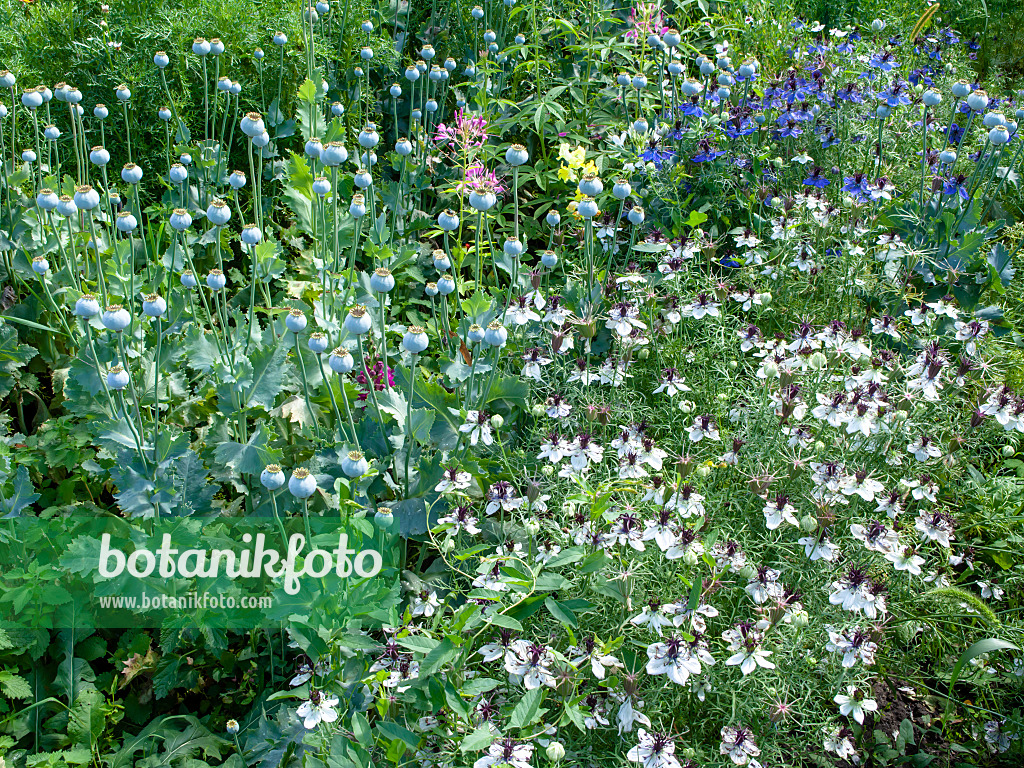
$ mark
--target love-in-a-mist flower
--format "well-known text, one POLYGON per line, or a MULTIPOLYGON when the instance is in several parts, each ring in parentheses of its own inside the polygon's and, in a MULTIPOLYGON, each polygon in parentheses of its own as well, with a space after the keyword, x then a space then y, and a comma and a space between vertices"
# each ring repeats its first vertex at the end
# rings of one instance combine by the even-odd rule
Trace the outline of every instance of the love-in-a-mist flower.
POLYGON ((877 703, 874 699, 868 698, 856 685, 848 685, 846 694, 837 694, 834 698, 834 702, 839 705, 840 715, 853 718, 858 724, 863 725, 866 713, 877 711, 878 707, 877 703))
POLYGON ((305 728, 309 730, 316 728, 321 723, 334 723, 338 718, 337 708, 339 701, 337 696, 329 695, 317 690, 312 690, 309 699, 301 704, 296 710, 296 714, 302 721, 305 728))
POLYGON ((680 764, 675 755, 675 744, 671 738, 661 733, 650 733, 643 728, 639 728, 637 734, 638 743, 629 749, 626 756, 630 762, 638 763, 644 768, 680 768, 680 764))

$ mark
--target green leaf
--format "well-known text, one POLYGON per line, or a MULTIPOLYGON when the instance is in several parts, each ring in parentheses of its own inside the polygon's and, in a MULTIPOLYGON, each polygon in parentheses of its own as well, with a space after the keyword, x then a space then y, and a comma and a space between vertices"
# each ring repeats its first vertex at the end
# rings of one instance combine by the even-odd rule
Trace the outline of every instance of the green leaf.
POLYGON ((5 517, 11 517, 19 515, 24 509, 38 500, 40 495, 34 492, 34 488, 31 482, 27 468, 23 465, 19 465, 16 473, 13 492, 6 498, 0 499, 0 508, 3 512, 5 517))
POLYGON ((967 648, 959 658, 954 667, 951 675, 947 697, 952 698, 952 690, 964 666, 973 659, 980 655, 1001 650, 1011 650, 1020 651, 1020 648, 1013 644, 998 638, 991 637, 977 641, 967 648))
POLYGON ((516 704, 509 716, 509 728, 520 729, 532 724, 539 716, 540 705, 544 692, 542 688, 526 691, 516 704))
POLYGON ((552 616, 562 623, 572 628, 578 628, 578 623, 573 612, 551 597, 547 597, 544 604, 548 609, 552 616))
POLYGON ((245 383, 239 381, 236 390, 244 393, 243 407, 262 407, 270 411, 273 407, 275 399, 284 388, 286 372, 290 366, 287 359, 288 349, 284 344, 278 344, 273 347, 254 351, 249 357, 252 370, 245 383))
POLYGON ((260 425, 246 443, 227 441, 219 443, 216 447, 214 456, 217 462, 227 466, 234 472, 241 474, 260 474, 268 462, 272 462, 279 452, 268 448, 268 441, 269 437, 265 425, 260 425))
POLYGON ((482 750, 490 745, 497 735, 487 722, 479 726, 465 737, 460 745, 460 751, 464 754, 471 752, 482 750))
POLYGON ((459 649, 449 640, 446 637, 442 642, 428 653, 420 663, 419 678, 426 679, 438 673, 446 663, 458 657, 460 653, 459 649))
POLYGON ((27 345, 19 344, 17 332, 12 328, 5 325, 0 327, 0 397, 5 397, 13 388, 15 381, 14 373, 29 362, 37 353, 35 349, 27 345))
POLYGON ((419 737, 409 730, 391 721, 378 721, 375 727, 378 734, 389 740, 397 739, 412 749, 417 749, 419 742, 419 737))

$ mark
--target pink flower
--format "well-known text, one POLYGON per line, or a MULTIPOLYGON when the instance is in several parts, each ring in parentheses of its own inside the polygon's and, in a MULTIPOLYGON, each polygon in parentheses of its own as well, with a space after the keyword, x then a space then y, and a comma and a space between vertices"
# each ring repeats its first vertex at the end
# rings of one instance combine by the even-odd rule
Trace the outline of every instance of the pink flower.
POLYGON ((482 146, 487 137, 487 119, 480 116, 469 116, 461 109, 456 111, 454 125, 439 124, 434 137, 435 143, 446 144, 453 148, 469 148, 482 146))
POLYGON ((662 12, 657 2, 650 3, 637 3, 635 8, 630 13, 628 21, 633 27, 625 33, 626 39, 634 40, 638 39, 645 41, 650 34, 655 32, 661 36, 669 28, 664 25, 662 12))
MULTIPOLYGON (((385 387, 383 375, 383 362, 378 362, 368 369, 371 377, 374 383, 374 389, 378 391, 383 391, 385 387)), ((367 388, 367 383, 365 373, 359 373, 354 377, 360 387, 367 388)), ((395 385, 393 368, 388 367, 388 384, 392 387, 395 385)), ((357 396, 360 401, 366 400, 369 394, 368 387, 365 392, 362 392, 357 396)))
POLYGON ((464 195, 474 192, 492 192, 499 196, 506 190, 494 172, 487 171, 482 164, 476 163, 466 169, 464 177, 456 186, 456 191, 464 195))

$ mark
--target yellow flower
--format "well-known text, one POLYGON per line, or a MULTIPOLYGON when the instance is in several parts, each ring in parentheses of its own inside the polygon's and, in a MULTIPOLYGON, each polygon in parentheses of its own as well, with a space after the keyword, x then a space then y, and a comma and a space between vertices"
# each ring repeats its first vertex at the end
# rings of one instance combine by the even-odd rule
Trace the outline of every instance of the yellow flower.
POLYGON ((589 161, 584 165, 582 170, 584 175, 589 174, 598 175, 598 168, 595 162, 589 161))
POLYGON ((571 181, 576 181, 576 174, 566 165, 561 165, 557 172, 558 178, 564 182, 571 181))

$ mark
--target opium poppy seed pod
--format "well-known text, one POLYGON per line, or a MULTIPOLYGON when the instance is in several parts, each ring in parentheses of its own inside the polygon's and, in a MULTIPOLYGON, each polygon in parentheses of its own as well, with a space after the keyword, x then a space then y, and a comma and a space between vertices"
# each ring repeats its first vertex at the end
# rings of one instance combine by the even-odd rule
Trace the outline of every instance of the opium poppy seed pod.
POLYGON ((314 181, 312 186, 313 192, 322 197, 330 193, 332 188, 330 181, 326 176, 319 176, 314 181))
POLYGON ((188 176, 188 170, 181 162, 172 164, 169 170, 169 178, 174 183, 180 184, 187 180, 188 176))
POLYGON ((433 64, 428 75, 429 79, 433 82, 439 82, 444 79, 444 71, 439 65, 433 64))
POLYGON ((51 125, 44 126, 44 137, 51 141, 56 141, 62 134, 59 128, 55 125, 51 125))
POLYGON ((252 111, 245 114, 238 124, 243 133, 251 138, 255 137, 265 131, 265 125, 262 116, 259 112, 252 111))
POLYGON ((297 498, 306 499, 310 497, 316 492, 317 486, 316 478, 306 469, 301 467, 294 470, 292 475, 288 483, 288 488, 290 493, 297 498))
POLYGON ((483 38, 485 42, 489 44, 496 42, 496 33, 493 29, 489 29, 485 31, 483 38))
POLYGON ((366 19, 361 24, 361 28, 364 33, 369 34, 373 32, 374 26, 371 20, 366 19))
POLYGON ((99 206, 100 202, 99 192, 90 185, 84 184, 75 187, 74 202, 79 210, 91 210, 99 206))
POLYGON ((76 215, 78 212, 78 208, 71 196, 67 195, 61 195, 55 208, 58 214, 69 218, 76 215))
POLYGON ((457 67, 457 63, 455 59, 451 57, 447 57, 443 65, 445 70, 450 73, 454 71, 457 67))
POLYGON ((158 109, 158 118, 162 121, 166 122, 170 121, 173 115, 171 110, 167 106, 163 106, 158 109))
POLYGON ((192 165, 192 158, 190 154, 186 152, 184 152, 179 155, 179 163, 186 167, 192 165))
POLYGON ((648 83, 647 77, 640 72, 632 77, 631 82, 633 88, 637 90, 641 90, 647 87, 648 83))
POLYGON ((126 102, 130 100, 131 96, 131 92, 129 88, 126 84, 121 84, 116 87, 115 92, 116 98, 121 102, 126 102))
MULTIPOLYGON (((371 168, 376 164, 378 159, 376 154, 371 150, 363 152, 360 156, 360 164, 365 168, 371 168)), ((371 184, 372 182, 372 176, 371 178, 371 184)))
POLYGON ((77 300, 74 309, 74 315, 87 319, 94 317, 100 313, 100 306, 97 298, 93 294, 85 293, 80 296, 77 300))
POLYGON ((745 79, 748 79, 755 75, 757 70, 756 63, 753 59, 746 59, 740 66, 738 70, 739 75, 745 79))
POLYGON ((231 82, 230 91, 231 94, 236 96, 240 94, 242 89, 240 82, 232 80, 231 82))
POLYGON ((592 219, 600 213, 597 203, 593 198, 585 196, 579 203, 577 207, 577 211, 584 219, 592 219))
POLYGON ((449 295, 455 291, 456 287, 454 279, 451 275, 445 274, 439 277, 436 283, 437 292, 444 296, 449 295))
POLYGON ((397 99, 402 95, 402 89, 399 83, 395 82, 390 86, 389 93, 391 97, 397 99))
POLYGON ((270 137, 268 131, 264 131, 251 139, 253 146, 260 148, 266 147, 270 142, 270 137))
POLYGON ((331 103, 331 112, 332 116, 337 117, 342 117, 345 113, 345 107, 340 101, 336 101, 331 103))
POLYGON ((922 97, 923 104, 928 107, 934 107, 939 105, 942 100, 942 93, 935 88, 928 88, 924 93, 922 97))
POLYGON ((396 153, 403 157, 409 156, 413 150, 413 146, 409 139, 402 137, 396 142, 395 149, 396 153))
POLYGON ((107 386, 112 390, 119 391, 127 387, 130 381, 130 377, 128 373, 121 364, 111 367, 106 377, 107 386))
POLYGON ((206 213, 207 217, 212 224, 219 226, 224 226, 230 219, 232 214, 231 209, 223 199, 217 198, 212 201, 208 207, 206 213))
POLYGON ((158 294, 152 293, 145 297, 142 304, 144 313, 149 317, 156 318, 160 318, 166 313, 167 307, 166 300, 158 294))
POLYGON ((361 194, 355 194, 352 199, 349 209, 350 215, 357 219, 360 218, 366 214, 365 197, 361 194))
POLYGON ((49 263, 45 256, 34 256, 33 258, 31 266, 34 272, 39 275, 45 275, 49 268, 49 263))
POLYGON ((578 189, 583 196, 595 197, 603 191, 603 184, 598 176, 591 173, 583 175, 578 184, 578 189))
POLYGON ((15 75, 8 70, 0 70, 0 88, 10 89, 14 87, 16 80, 15 75))
POLYGON ((484 339, 491 347, 500 347, 506 344, 508 336, 508 331, 499 321, 495 320, 488 324, 485 332, 484 339))
POLYGON ((242 228, 240 235, 240 239, 244 244, 253 246, 259 244, 262 240, 262 231, 255 223, 251 223, 242 228))
POLYGON ((432 298, 437 296, 439 294, 439 290, 436 282, 427 282, 424 287, 424 291, 427 296, 432 298))
POLYGON ((161 69, 166 68, 169 64, 169 57, 165 51, 158 51, 154 54, 153 61, 156 66, 161 69))
POLYGON ((343 347, 337 347, 332 351, 328 361, 331 370, 338 374, 346 374, 350 372, 354 369, 354 359, 348 350, 343 347))
POLYGON ((312 332, 307 341, 307 346, 311 352, 319 355, 326 351, 328 346, 328 339, 325 334, 318 332, 312 332))
POLYGON ((367 149, 375 147, 379 142, 379 136, 375 124, 371 122, 366 124, 358 136, 358 141, 361 146, 367 149))
POLYGON ((137 227, 138 223, 136 217, 129 211, 122 211, 117 214, 115 225, 118 230, 124 233, 132 233, 137 227))
POLYGON ((348 477, 353 478, 360 477, 368 471, 369 465, 364 455, 358 451, 351 451, 342 459, 341 466, 342 470, 348 477))
POLYGON ((344 145, 339 141, 330 141, 322 150, 320 159, 327 167, 336 167, 346 162, 348 158, 348 152, 344 145))
POLYGON ((229 77, 225 76, 221 76, 218 80, 217 84, 217 88, 219 91, 227 93, 230 92, 231 86, 231 81, 229 77))
POLYGON ((425 102, 424 107, 425 111, 429 114, 437 113, 438 107, 438 103, 435 99, 431 98, 425 102))
POLYGON ((169 218, 169 222, 172 228, 180 232, 188 229, 192 223, 192 217, 186 209, 178 208, 173 210, 169 218))
POLYGON ((272 37, 272 43, 279 46, 283 46, 287 43, 288 39, 286 34, 282 32, 276 32, 272 37))
POLYGON ((632 81, 631 76, 627 73, 621 72, 617 75, 616 80, 617 84, 622 87, 626 87, 630 85, 632 81))
POLYGON ((192 49, 193 53, 199 56, 204 57, 211 52, 211 45, 209 41, 202 37, 198 37, 193 40, 192 49))
POLYGON ((681 42, 681 33, 676 29, 671 27, 664 31, 663 39, 666 45, 672 48, 678 47, 681 42))
POLYGON ((42 188, 36 196, 36 205, 43 210, 51 211, 57 207, 59 199, 54 191, 47 188, 42 188))
POLYGON ((285 325, 287 329, 293 333, 300 333, 307 327, 308 321, 303 311, 297 308, 291 308, 285 318, 285 325))
POLYGON ((44 103, 49 103, 53 98, 53 93, 47 86, 43 85, 38 85, 37 89, 43 96, 44 103))
POLYGON ((643 208, 639 206, 633 206, 627 214, 627 218, 629 222, 635 225, 641 225, 645 219, 645 213, 643 208))
POLYGON ((478 5, 471 8, 471 15, 474 20, 481 20, 484 16, 484 11, 482 7, 478 5))
POLYGON ((370 286, 375 292, 386 293, 394 289, 396 283, 394 275, 387 268, 381 267, 376 269, 370 279, 370 286))
POLYGON ((470 193, 469 202, 472 208, 480 212, 486 212, 495 205, 497 201, 496 196, 493 192, 482 192, 474 190, 470 193))
POLYGON ((612 192, 614 197, 619 200, 623 200, 630 195, 632 190, 629 181, 626 179, 622 178, 615 181, 612 192))
POLYGON ((648 46, 656 50, 660 50, 664 47, 664 43, 661 37, 653 32, 647 36, 646 41, 648 46))
POLYGON ((716 94, 720 101, 728 101, 731 96, 731 90, 728 86, 722 85, 716 90, 716 94))
POLYGON ((35 151, 31 149, 26 149, 22 151, 22 160, 27 163, 32 163, 36 162, 37 158, 35 151))
POLYGON ((369 46, 363 46, 360 51, 360 55, 361 59, 365 61, 369 61, 373 59, 374 53, 373 49, 369 46))
POLYGON ((515 44, 521 46, 526 43, 526 37, 520 33, 515 36, 514 40, 515 44))
POLYGON ((215 55, 219 55, 225 52, 225 45, 220 38, 214 38, 210 39, 210 50, 211 54, 215 55))
POLYGON ((699 70, 702 76, 708 77, 716 71, 716 64, 706 57, 702 56, 698 63, 699 70))
POLYGON ((558 262, 558 258, 555 252, 550 250, 544 250, 541 255, 541 262, 545 267, 550 269, 555 267, 558 262))
POLYGON ((320 0, 316 3, 315 7, 318 13, 321 15, 327 14, 330 10, 330 4, 324 0, 320 0))
POLYGON ((143 179, 143 171, 141 167, 133 163, 126 163, 121 170, 121 177, 123 182, 130 185, 136 185, 143 179))
POLYGON ((351 334, 357 336, 365 335, 370 329, 372 325, 372 320, 364 305, 356 305, 351 308, 343 323, 345 330, 351 334))
POLYGON ((989 98, 986 91, 979 89, 969 94, 966 99, 969 108, 976 112, 981 112, 985 110, 989 103, 989 98))
POLYGON ((418 80, 420 76, 419 70, 413 65, 408 65, 406 69, 404 74, 405 78, 411 82, 414 82, 418 80))
POLYGON ((34 88, 29 89, 25 89, 22 94, 21 99, 22 105, 31 110, 34 110, 43 105, 43 96, 34 88))
POLYGON ((320 159, 323 147, 321 140, 317 137, 312 137, 304 144, 304 152, 308 157, 320 159))
POLYGON ((649 125, 646 119, 642 118, 638 118, 633 124, 633 130, 638 133, 642 134, 647 133, 649 129, 649 125))
POLYGON ((940 152, 939 156, 940 162, 951 165, 957 161, 957 154, 955 150, 951 149, 947 149, 940 152))
POLYGON ((985 114, 982 121, 985 128, 990 128, 990 129, 1000 125, 1005 126, 1006 124, 1006 119, 1002 112, 997 111, 993 111, 985 114))
POLYGON ((671 61, 667 66, 668 71, 673 77, 677 77, 683 74, 685 70, 684 66, 681 62, 677 61, 671 61))
POLYGON ((480 324, 474 323, 469 326, 467 333, 467 339, 472 344, 477 344, 485 340, 486 332, 485 330, 480 324))
POLYGON ((243 188, 246 184, 247 179, 245 173, 239 170, 234 170, 228 177, 228 182, 232 189, 237 190, 243 188))
POLYGON ((451 269, 452 264, 450 259, 446 252, 440 249, 435 249, 432 253, 432 260, 434 268, 440 272, 444 272, 451 269))
POLYGON ((220 269, 215 268, 210 270, 206 278, 207 287, 213 291, 218 291, 225 288, 227 281, 226 277, 220 269))
POLYGON ((507 236, 503 246, 503 252, 508 256, 515 258, 520 257, 525 250, 522 242, 518 237, 512 236, 507 236))
POLYGON ((529 161, 529 154, 525 146, 518 144, 512 144, 507 150, 505 156, 506 162, 512 166, 520 166, 529 161))
POLYGON ((187 288, 195 288, 198 284, 198 279, 192 271, 186 269, 181 274, 180 281, 183 286, 187 288))
POLYGON ((1010 132, 1003 124, 992 128, 987 136, 993 145, 1000 146, 1009 142, 1010 138, 1010 132))
POLYGON ((559 213, 555 210, 551 210, 546 214, 545 221, 550 227, 557 227, 560 223, 561 218, 559 213))
POLYGON ((428 62, 434 58, 436 54, 436 52, 432 45, 426 43, 422 48, 420 52, 421 57, 428 62))
POLYGON ((121 305, 114 304, 107 307, 103 312, 101 318, 101 322, 106 329, 116 332, 124 331, 131 323, 131 313, 121 305))
POLYGON ((408 352, 414 354, 419 354, 428 348, 429 340, 424 328, 414 325, 409 327, 403 337, 402 344, 404 349, 408 352))
POLYGON ((450 209, 445 209, 439 214, 437 219, 439 227, 446 232, 458 229, 460 221, 456 212, 450 209))
POLYGON ((267 490, 274 491, 282 487, 286 481, 286 477, 281 467, 276 464, 268 464, 261 473, 260 478, 260 482, 267 490))

